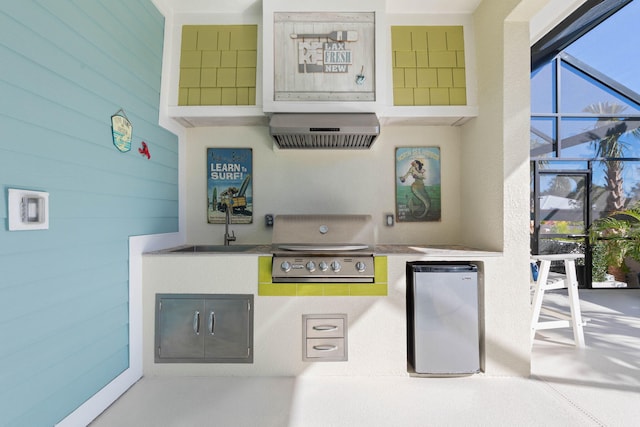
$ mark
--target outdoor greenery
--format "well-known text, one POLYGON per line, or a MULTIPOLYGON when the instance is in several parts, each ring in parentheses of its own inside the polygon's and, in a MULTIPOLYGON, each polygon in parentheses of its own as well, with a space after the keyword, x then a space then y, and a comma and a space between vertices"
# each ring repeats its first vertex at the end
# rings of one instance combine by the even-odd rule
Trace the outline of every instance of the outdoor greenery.
MULTIPOLYGON (((636 203, 632 207, 618 211, 607 217, 595 220, 589 229, 589 237, 591 244, 594 249, 594 260, 596 251, 601 251, 598 254, 607 265, 613 267, 625 267, 625 258, 631 258, 640 262, 640 203, 636 203)), ((594 275, 597 274, 594 267, 594 275)))
POLYGON ((602 282, 606 281, 607 267, 607 262, 605 258, 605 249, 603 244, 597 243, 592 247, 592 282, 602 282))

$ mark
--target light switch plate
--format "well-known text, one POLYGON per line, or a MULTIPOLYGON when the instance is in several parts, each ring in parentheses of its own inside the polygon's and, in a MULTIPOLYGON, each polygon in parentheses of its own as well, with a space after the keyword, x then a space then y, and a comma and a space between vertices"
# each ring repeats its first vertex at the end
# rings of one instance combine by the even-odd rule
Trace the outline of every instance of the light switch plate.
POLYGON ((49 228, 49 193, 38 191, 14 189, 8 189, 8 223, 10 231, 27 230, 40 230, 49 228))

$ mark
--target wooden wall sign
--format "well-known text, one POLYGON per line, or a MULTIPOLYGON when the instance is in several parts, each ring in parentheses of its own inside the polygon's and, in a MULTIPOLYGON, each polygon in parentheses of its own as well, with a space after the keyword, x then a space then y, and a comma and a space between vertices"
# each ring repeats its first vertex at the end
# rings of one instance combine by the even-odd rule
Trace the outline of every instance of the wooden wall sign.
POLYGON ((274 17, 274 101, 375 101, 375 16, 374 12, 354 13, 324 13, 320 12, 300 13, 275 12, 274 17))

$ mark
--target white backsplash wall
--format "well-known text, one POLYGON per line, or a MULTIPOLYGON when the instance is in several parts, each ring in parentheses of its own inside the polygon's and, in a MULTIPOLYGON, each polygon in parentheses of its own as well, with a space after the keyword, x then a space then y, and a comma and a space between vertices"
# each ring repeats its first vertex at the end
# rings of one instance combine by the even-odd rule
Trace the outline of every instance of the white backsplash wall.
POLYGON ((377 243, 394 244, 461 244, 460 208, 461 204, 460 128, 440 126, 385 126, 371 150, 281 150, 274 148, 266 126, 248 126, 244 127, 209 127, 188 129, 186 139, 186 228, 187 244, 223 244, 224 225, 206 223, 206 149, 210 147, 253 148, 253 172, 254 216, 252 225, 231 225, 237 237, 236 243, 271 243, 271 229, 265 227, 264 214, 372 214, 375 222, 377 243), (395 147, 438 146, 441 150, 442 218, 440 222, 397 223, 392 227, 384 226, 385 213, 395 213, 395 147))

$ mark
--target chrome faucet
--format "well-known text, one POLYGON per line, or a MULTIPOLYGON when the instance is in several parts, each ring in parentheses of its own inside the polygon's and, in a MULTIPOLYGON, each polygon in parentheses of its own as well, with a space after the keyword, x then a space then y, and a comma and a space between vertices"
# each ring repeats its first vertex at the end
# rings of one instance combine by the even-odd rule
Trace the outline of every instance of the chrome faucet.
POLYGON ((235 235, 233 231, 232 230, 230 235, 229 232, 229 226, 231 219, 231 206, 227 205, 226 207, 225 216, 225 227, 224 244, 225 246, 229 246, 231 241, 235 241, 236 239, 235 235))

